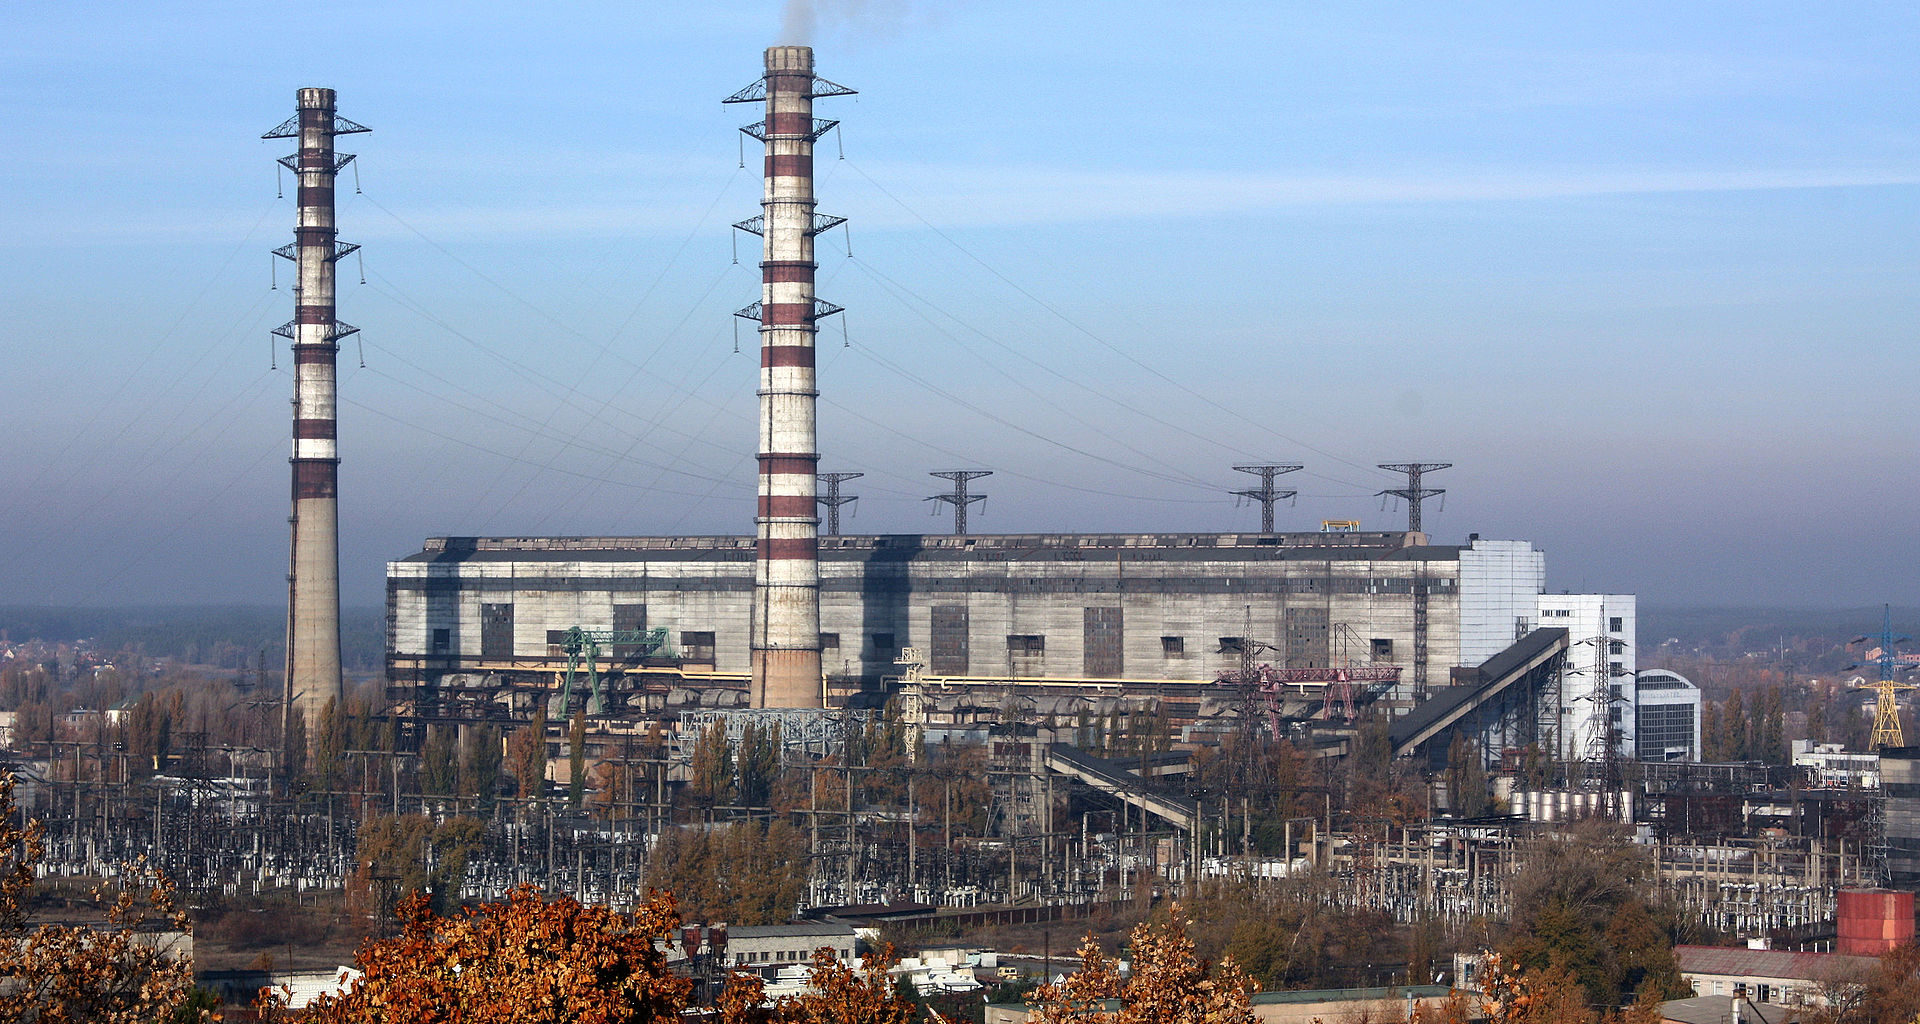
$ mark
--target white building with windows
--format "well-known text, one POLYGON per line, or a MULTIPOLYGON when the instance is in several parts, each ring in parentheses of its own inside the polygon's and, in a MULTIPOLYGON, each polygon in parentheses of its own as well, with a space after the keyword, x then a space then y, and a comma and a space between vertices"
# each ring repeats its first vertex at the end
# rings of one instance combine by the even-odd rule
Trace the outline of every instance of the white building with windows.
POLYGON ((1617 756, 1635 757, 1636 709, 1637 688, 1635 684, 1636 597, 1629 594, 1542 594, 1538 597, 1538 626, 1567 628, 1572 646, 1562 680, 1559 757, 1572 759, 1596 756, 1610 735, 1617 756))

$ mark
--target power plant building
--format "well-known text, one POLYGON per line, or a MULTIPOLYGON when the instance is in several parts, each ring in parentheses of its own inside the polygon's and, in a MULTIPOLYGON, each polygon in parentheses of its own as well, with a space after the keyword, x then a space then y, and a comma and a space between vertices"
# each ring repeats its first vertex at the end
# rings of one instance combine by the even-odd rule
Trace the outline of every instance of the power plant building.
MULTIPOLYGON (((905 648, 917 648, 929 676, 1016 680, 1206 680, 1240 668, 1249 642, 1253 661, 1286 668, 1390 664, 1404 669, 1390 697, 1413 701, 1421 674, 1444 686, 1452 667, 1484 660, 1469 638, 1515 631, 1514 565, 1530 574, 1541 558, 1526 542, 1473 540, 1467 545, 1433 545, 1421 533, 1101 534, 840 536, 820 538, 820 644, 825 680, 836 693, 877 692, 905 648)), ((389 683, 431 704, 438 693, 498 682, 549 686, 567 661, 558 640, 567 629, 664 629, 687 681, 743 687, 751 669, 755 539, 751 537, 500 538, 448 537, 430 539, 421 552, 388 564, 389 683)), ((1524 608, 1537 615, 1536 588, 1524 608)))

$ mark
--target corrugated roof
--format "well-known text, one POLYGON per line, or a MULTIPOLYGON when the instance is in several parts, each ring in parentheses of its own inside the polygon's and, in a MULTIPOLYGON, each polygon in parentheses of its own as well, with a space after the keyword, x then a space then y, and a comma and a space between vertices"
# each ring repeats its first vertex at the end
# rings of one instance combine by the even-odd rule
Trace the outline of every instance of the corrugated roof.
POLYGON ((729 942, 741 938, 765 938, 811 936, 827 936, 850 937, 856 934, 851 925, 819 922, 772 925, 750 926, 728 926, 729 942))
MULTIPOLYGON (((820 537, 820 557, 827 561, 957 560, 1145 559, 1175 561, 1320 560, 1398 561, 1456 561, 1461 547, 1452 545, 1405 546, 1403 533, 1333 534, 1311 533, 1269 534, 1173 534, 860 535, 820 537)), ((420 552, 399 559, 406 562, 504 562, 752 560, 756 543, 751 536, 655 537, 431 537, 420 552)))
MULTIPOLYGON (((1733 996, 1702 996, 1661 1002, 1660 1011, 1665 1020, 1679 1024, 1725 1024, 1732 1019, 1731 1008, 1733 996)), ((1797 1012, 1785 1006, 1748 1000, 1742 1004, 1742 1019, 1760 1024, 1781 1024, 1798 1019, 1797 1012)))
POLYGON ((1825 980, 1839 973, 1871 970, 1878 962, 1876 958, 1843 954, 1774 950, 1757 950, 1741 947, 1678 945, 1673 948, 1682 973, 1733 976, 1778 978, 1813 981, 1825 980))

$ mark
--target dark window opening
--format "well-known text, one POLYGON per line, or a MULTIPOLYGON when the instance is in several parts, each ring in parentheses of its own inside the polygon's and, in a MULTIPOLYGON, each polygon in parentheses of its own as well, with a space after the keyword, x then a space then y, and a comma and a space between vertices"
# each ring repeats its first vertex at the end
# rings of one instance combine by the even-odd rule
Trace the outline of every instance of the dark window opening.
POLYGON ((1161 636, 1163 655, 1170 658, 1181 658, 1185 657, 1184 644, 1184 636, 1161 636))
POLYGON ((1010 652, 1019 653, 1045 653, 1045 638, 1041 635, 1007 635, 1007 644, 1010 652))
POLYGON ((1124 650, 1123 609, 1118 606, 1086 607, 1083 614, 1084 640, 1083 649, 1083 671, 1089 678, 1105 678, 1118 677, 1123 674, 1124 650))
POLYGON ((895 640, 895 635, 891 633, 876 633, 871 635, 871 641, 873 649, 876 653, 891 653, 898 650, 895 640))
POLYGON ((931 636, 929 668, 933 675, 966 675, 969 671, 969 621, 968 608, 964 605, 934 605, 931 609, 931 636))
POLYGON ((711 664, 715 662, 715 633, 711 631, 682 631, 681 636, 682 655, 687 662, 711 664))
POLYGON ((1608 631, 1617 633, 1623 631, 1624 625, 1623 617, 1610 617, 1609 622, 1608 631))
POLYGON ((1245 649, 1245 642, 1243 637, 1233 636, 1235 637, 1219 637, 1219 653, 1242 653, 1245 649))
POLYGON ((1371 655, 1376 660, 1390 659, 1393 655, 1393 642, 1391 638, 1371 638, 1371 655))
POLYGON ((824 632, 819 634, 820 643, 820 647, 823 651, 828 650, 838 650, 840 646, 840 637, 838 633, 828 633, 824 632))
POLYGON ((431 653, 438 654, 448 653, 450 648, 450 628, 437 628, 432 630, 431 645, 431 653))
MULTIPOLYGON (((613 607, 612 629, 619 632, 644 632, 647 628, 647 609, 644 603, 616 603, 613 607)), ((612 657, 623 660, 638 658, 645 653, 644 645, 626 644, 615 644, 612 649, 612 657)))
POLYGON ((514 606, 510 603, 483 603, 481 607, 481 653, 484 658, 511 659, 514 652, 514 606))

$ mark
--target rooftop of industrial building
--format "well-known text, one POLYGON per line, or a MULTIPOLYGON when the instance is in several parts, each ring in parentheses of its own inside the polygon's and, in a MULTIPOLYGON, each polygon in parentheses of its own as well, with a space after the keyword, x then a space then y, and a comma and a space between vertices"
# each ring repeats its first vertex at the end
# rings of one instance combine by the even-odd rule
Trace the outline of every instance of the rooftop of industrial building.
MULTIPOLYGON (((1207 560, 1225 557, 1238 560, 1343 557, 1367 560, 1450 561, 1459 558, 1459 545, 1430 545, 1424 535, 1401 532, 1314 532, 1282 533, 1048 533, 981 535, 917 534, 822 536, 819 541, 821 559, 926 558, 1005 560, 1026 557, 1077 559, 1100 552, 1100 557, 1207 560)), ((400 561, 537 561, 752 560, 755 549, 754 536, 429 537, 421 551, 400 561)))

